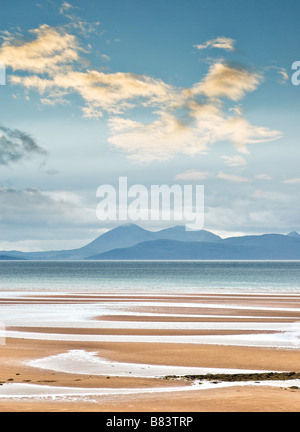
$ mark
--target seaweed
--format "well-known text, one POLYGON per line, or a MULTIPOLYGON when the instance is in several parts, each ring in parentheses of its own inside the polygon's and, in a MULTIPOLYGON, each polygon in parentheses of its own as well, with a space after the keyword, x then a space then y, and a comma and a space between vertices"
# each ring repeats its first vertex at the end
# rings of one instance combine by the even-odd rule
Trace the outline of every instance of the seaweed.
POLYGON ((257 382, 260 381, 266 381, 271 380, 275 381, 284 380, 289 380, 300 379, 300 373, 292 372, 262 372, 260 373, 249 373, 227 374, 216 374, 194 375, 186 375, 182 376, 170 375, 165 376, 164 379, 168 380, 177 379, 183 379, 187 381, 194 381, 196 380, 203 381, 203 380, 215 382, 230 382, 253 381, 257 382))

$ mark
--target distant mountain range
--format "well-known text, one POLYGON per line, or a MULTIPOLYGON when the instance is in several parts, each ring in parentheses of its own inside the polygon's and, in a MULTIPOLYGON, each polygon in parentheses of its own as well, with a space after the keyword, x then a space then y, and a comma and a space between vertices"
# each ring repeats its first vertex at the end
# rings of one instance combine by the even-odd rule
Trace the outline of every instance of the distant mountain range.
POLYGON ((270 234, 223 238, 206 230, 194 231, 185 231, 184 227, 178 226, 154 232, 142 228, 133 224, 126 224, 113 229, 100 236, 90 243, 78 249, 56 251, 34 252, 6 251, 0 252, 0 260, 14 260, 18 259, 27 260, 300 260, 300 234, 294 231, 286 235, 280 234, 270 234))

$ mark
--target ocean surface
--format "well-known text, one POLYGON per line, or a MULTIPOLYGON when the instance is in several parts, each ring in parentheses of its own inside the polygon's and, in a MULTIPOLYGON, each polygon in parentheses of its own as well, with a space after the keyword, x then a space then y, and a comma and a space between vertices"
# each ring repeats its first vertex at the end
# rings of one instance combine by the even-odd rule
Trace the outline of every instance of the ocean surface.
POLYGON ((177 261, 159 262, 155 261, 72 261, 0 261, 0 293, 5 291, 32 292, 100 293, 132 294, 136 293, 149 294, 157 293, 162 294, 196 294, 204 292, 215 293, 229 293, 233 292, 246 293, 262 293, 266 292, 283 293, 300 293, 300 261, 264 262, 237 262, 229 261, 215 262, 177 261))

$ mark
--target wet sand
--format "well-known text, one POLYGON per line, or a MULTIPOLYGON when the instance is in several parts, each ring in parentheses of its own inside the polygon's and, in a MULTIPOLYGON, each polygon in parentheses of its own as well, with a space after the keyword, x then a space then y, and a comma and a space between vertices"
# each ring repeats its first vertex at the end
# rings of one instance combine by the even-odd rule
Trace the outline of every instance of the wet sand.
POLYGON ((227 295, 159 296, 122 297, 96 294, 92 296, 44 295, 0 298, 0 307, 10 304, 33 306, 32 318, 12 319, 6 329, 8 333, 15 332, 15 337, 7 337, 4 345, 0 347, 0 411, 71 411, 138 412, 147 411, 151 412, 244 411, 300 411, 300 390, 288 388, 285 384, 279 387, 245 385, 220 388, 187 390, 191 384, 184 381, 167 381, 160 378, 127 377, 58 372, 54 370, 30 366, 30 361, 66 353, 72 350, 82 350, 95 353, 100 357, 112 362, 124 362, 140 364, 193 367, 300 372, 300 350, 297 344, 291 348, 240 346, 231 345, 195 343, 137 342, 91 341, 84 340, 85 335, 117 335, 121 337, 131 335, 157 335, 189 337, 189 335, 218 335, 219 337, 250 334, 258 338, 264 334, 278 334, 273 331, 208 329, 204 330, 158 329, 114 329, 96 326, 99 321, 132 323, 136 326, 140 322, 199 323, 265 323, 290 324, 297 337, 297 324, 300 320, 300 296, 294 295, 227 295), (12 399, 1 397, 1 389, 17 383, 80 389, 147 389, 154 390, 163 387, 167 389, 181 387, 184 391, 152 393, 100 395, 71 398, 16 397, 12 399), (99 315, 89 316, 86 320, 95 324, 95 328, 84 328, 80 325, 84 320, 68 326, 67 320, 60 327, 53 312, 53 327, 50 320, 42 324, 34 315, 36 306, 66 305, 78 305, 90 304, 102 306, 109 303, 110 309, 99 315), (82 336, 79 340, 55 340, 55 334, 82 336), (30 333, 39 333, 38 339, 30 339, 30 333), (26 331, 29 336, 25 339, 17 334, 26 331), (45 341, 44 334, 51 338, 45 341))
POLYGON ((137 396, 120 396, 117 398, 110 398, 94 401, 81 401, 80 403, 72 401, 9 401, 4 403, 0 402, 0 412, 7 412, 108 412, 133 412, 131 413, 151 412, 179 413, 204 412, 299 412, 299 406, 300 402, 299 391, 290 389, 237 387, 236 388, 213 390, 200 390, 191 394, 173 393, 171 398, 168 393, 159 395, 155 394, 137 396))

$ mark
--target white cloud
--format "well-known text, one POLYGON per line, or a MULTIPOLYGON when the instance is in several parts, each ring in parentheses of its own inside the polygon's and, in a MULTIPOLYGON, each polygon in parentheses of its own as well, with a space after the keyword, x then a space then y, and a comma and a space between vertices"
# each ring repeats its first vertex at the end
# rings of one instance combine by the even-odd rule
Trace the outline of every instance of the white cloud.
POLYGON ((221 171, 220 171, 217 176, 218 179, 220 179, 232 182, 241 183, 249 182, 251 181, 249 178, 232 174, 225 173, 221 171))
POLYGON ((185 180, 189 181, 205 180, 211 177, 211 174, 208 172, 199 171, 195 170, 189 170, 183 173, 175 175, 175 180, 181 180, 185 181, 185 180))
POLYGON ((248 145, 276 139, 280 137, 280 132, 252 125, 245 119, 238 117, 228 117, 217 107, 213 105, 203 105, 195 103, 190 103, 189 120, 179 118, 165 111, 156 111, 158 119, 147 124, 118 117, 112 117, 109 123, 112 134, 108 141, 116 147, 127 153, 129 158, 138 162, 151 162, 155 160, 167 160, 178 154, 193 156, 207 153, 212 145, 220 141, 230 141, 240 153, 249 154, 248 145))
POLYGON ((279 131, 253 125, 249 123, 246 119, 238 117, 230 117, 223 120, 218 130, 216 130, 216 136, 218 140, 222 140, 227 139, 233 143, 233 144, 239 152, 247 154, 249 151, 246 144, 256 144, 275 140, 281 138, 281 134, 279 131))
POLYGON ((300 178, 292 178, 288 179, 286 179, 282 182, 284 183, 287 184, 299 184, 300 182, 300 178))
POLYGON ((60 96, 72 93, 78 93, 83 99, 87 105, 83 109, 85 117, 101 117, 104 111, 116 114, 123 112, 128 109, 134 107, 138 99, 144 106, 165 103, 172 98, 172 88, 163 82, 146 76, 120 72, 114 73, 106 73, 93 70, 87 70, 86 72, 68 71, 64 73, 58 73, 48 78, 44 78, 37 76, 13 76, 11 80, 13 84, 20 84, 29 89, 37 89, 41 95, 47 94, 47 100, 56 99, 59 92, 60 96))
POLYGON ((279 75, 280 73, 281 78, 281 82, 284 83, 288 81, 289 80, 289 76, 285 68, 280 68, 278 71, 279 75))
POLYGON ((235 41, 234 39, 226 37, 218 37, 207 41, 203 44, 193 45, 199 50, 210 48, 214 48, 223 49, 227 51, 234 51, 235 49, 234 47, 235 41))
POLYGON ((239 155, 233 156, 229 156, 223 155, 225 156, 220 156, 224 159, 224 163, 232 167, 242 166, 247 164, 247 162, 243 157, 239 155))
POLYGON ((36 73, 56 73, 63 67, 69 66, 74 62, 79 60, 79 51, 81 50, 75 36, 68 34, 46 25, 41 25, 39 28, 31 30, 30 33, 37 37, 31 41, 19 40, 21 39, 13 40, 9 39, 3 43, 0 49, 0 62, 11 68, 15 71, 26 71, 36 73))
POLYGON ((244 97, 247 92, 252 92, 257 89, 257 88, 262 81, 262 76, 255 72, 251 72, 247 69, 236 66, 231 66, 225 63, 219 61, 211 65, 208 73, 202 82, 201 81, 193 86, 192 91, 193 94, 203 94, 210 98, 227 98, 234 101, 237 101, 244 97))
POLYGON ((286 193, 282 193, 278 190, 274 191, 256 190, 250 195, 250 197, 256 199, 254 200, 261 199, 281 203, 285 203, 286 206, 290 200, 290 195, 289 197, 286 193))
POLYGON ((74 8, 71 4, 64 1, 61 6, 59 10, 59 13, 63 14, 64 13, 68 11, 69 11, 74 8))
POLYGON ((257 174, 259 175, 255 175, 255 179, 260 180, 268 181, 272 180, 272 177, 270 175, 266 174, 257 174))
POLYGON ((107 54, 102 54, 101 56, 102 60, 109 62, 111 60, 110 56, 106 55, 107 54))
POLYGON ((129 154, 129 158, 139 163, 150 162, 157 160, 167 160, 180 153, 192 156, 207 152, 209 136, 200 137, 196 128, 186 125, 175 116, 165 112, 157 112, 159 118, 151 123, 147 124, 119 117, 114 117, 110 119, 109 124, 113 135, 109 138, 109 142, 119 149, 129 154))

